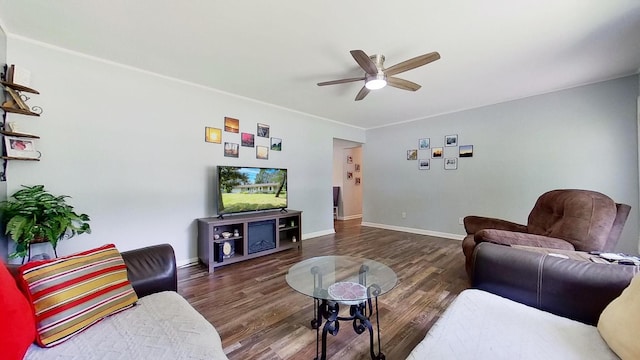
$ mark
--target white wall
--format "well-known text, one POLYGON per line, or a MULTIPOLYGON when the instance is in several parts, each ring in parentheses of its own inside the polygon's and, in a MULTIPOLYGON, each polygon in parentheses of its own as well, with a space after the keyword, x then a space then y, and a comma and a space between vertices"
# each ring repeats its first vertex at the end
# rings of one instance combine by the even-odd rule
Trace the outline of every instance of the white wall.
MULTIPOLYGON (((196 259, 196 219, 215 214, 213 187, 215 165, 263 166, 288 168, 289 208, 303 210, 303 239, 333 232, 332 207, 332 154, 334 137, 360 142, 364 142, 364 131, 291 111, 148 73, 10 36, 8 40, 8 62, 18 64, 32 72, 32 86, 40 91, 30 102, 43 108, 44 112, 40 118, 11 115, 23 130, 41 135, 38 145, 42 153, 41 162, 10 162, 8 171, 7 192, 12 193, 22 185, 43 184, 53 193, 71 195, 71 202, 77 210, 91 215, 93 233, 61 242, 58 253, 62 255, 112 242, 122 251, 158 243, 170 243, 174 246, 179 265, 196 259), (271 136, 283 138, 283 152, 270 151, 269 160, 256 160, 254 148, 241 147, 239 159, 223 157, 223 145, 204 142, 205 126, 222 128, 225 115, 240 119, 240 131, 255 133, 257 123, 270 124, 271 136)), ((223 132, 223 141, 240 142, 240 135, 223 132)), ((256 145, 267 145, 267 139, 256 137, 256 145)))
MULTIPOLYGON (((465 232, 457 219, 471 214, 497 217, 526 224, 527 216, 538 196, 548 190, 559 188, 579 188, 596 190, 608 195, 616 201, 629 204, 633 208, 618 245, 618 250, 633 253, 638 253, 638 138, 636 100, 638 96, 638 77, 633 76, 624 78, 480 108, 367 131, 367 141, 364 147, 364 164, 368 179, 364 184, 364 223, 419 232, 433 232, 460 239, 465 232), (443 170, 443 159, 431 160, 431 170, 419 171, 417 161, 406 161, 406 150, 417 148, 418 138, 430 137, 432 146, 442 145, 444 135, 458 134, 460 145, 474 145, 474 157, 459 159, 458 170, 443 170), (405 220, 400 216, 403 211, 407 214, 405 220)), ((449 156, 454 148, 445 148, 445 156, 449 156)))

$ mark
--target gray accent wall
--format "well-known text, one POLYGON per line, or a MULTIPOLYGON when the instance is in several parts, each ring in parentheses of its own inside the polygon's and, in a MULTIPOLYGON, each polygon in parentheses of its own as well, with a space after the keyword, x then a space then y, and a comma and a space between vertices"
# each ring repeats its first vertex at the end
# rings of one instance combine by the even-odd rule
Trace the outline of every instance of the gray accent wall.
MULTIPOLYGON (((372 225, 424 233, 432 232, 453 238, 461 238, 465 231, 458 219, 467 215, 491 216, 526 224, 528 214, 539 195, 551 189, 576 188, 596 190, 608 195, 616 201, 631 204, 632 210, 616 250, 638 254, 638 122, 637 117, 638 75, 622 78, 460 112, 369 130, 363 153, 367 179, 363 186, 363 221, 372 225), (444 170, 444 159, 431 159, 430 170, 418 170, 418 161, 406 161, 406 150, 418 148, 418 138, 430 137, 432 146, 443 146, 444 135, 458 134, 458 145, 473 145, 473 158, 458 158, 458 170, 444 170)), ((457 147, 444 147, 444 157, 457 157, 457 147)), ((419 158, 431 157, 428 151, 419 150, 419 158)))

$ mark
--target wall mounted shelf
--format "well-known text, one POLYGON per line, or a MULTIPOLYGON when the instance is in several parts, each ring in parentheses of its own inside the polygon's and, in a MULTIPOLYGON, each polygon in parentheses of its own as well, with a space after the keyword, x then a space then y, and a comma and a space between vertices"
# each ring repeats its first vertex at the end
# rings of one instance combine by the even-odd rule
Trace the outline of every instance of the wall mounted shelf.
MULTIPOLYGON (((36 90, 20 84, 13 83, 13 77, 14 65, 4 65, 2 74, 0 74, 0 84, 4 85, 0 90, 4 90, 8 101, 4 102, 0 107, 3 111, 2 118, 2 123, 0 123, 0 129, 4 129, 6 122, 8 113, 39 117, 42 109, 36 106, 32 108, 24 103, 29 100, 29 97, 20 94, 24 92, 35 94, 41 94, 36 90)), ((4 130, 0 130, 0 134, 3 135, 1 145, 2 156, 0 156, 2 160, 2 169, 0 173, 0 181, 6 181, 7 164, 9 160, 30 161, 40 161, 39 158, 12 156, 7 155, 8 151, 5 147, 5 140, 4 136, 9 136, 30 139, 41 139, 36 135, 4 130)))
POLYGON ((40 159, 36 158, 17 157, 4 156, 0 157, 5 160, 16 160, 33 161, 40 161, 40 159))
POLYGON ((41 94, 36 90, 22 85, 9 82, 2 80, 0 80, 0 84, 4 85, 18 91, 31 93, 36 94, 41 94))
POLYGON ((40 137, 36 135, 30 134, 20 133, 16 132, 12 132, 8 131, 0 130, 0 134, 8 136, 12 136, 19 137, 36 139, 40 139, 40 137))
POLYGON ((26 110, 13 108, 4 106, 0 106, 0 108, 6 112, 19 114, 31 116, 40 116, 40 114, 36 113, 35 112, 26 110))

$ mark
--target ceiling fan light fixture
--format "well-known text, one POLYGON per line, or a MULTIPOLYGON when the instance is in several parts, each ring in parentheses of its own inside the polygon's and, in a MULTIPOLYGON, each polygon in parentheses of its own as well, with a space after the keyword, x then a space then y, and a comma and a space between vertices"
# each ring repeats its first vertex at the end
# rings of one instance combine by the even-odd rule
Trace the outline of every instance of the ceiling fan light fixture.
POLYGON ((375 90, 380 89, 386 86, 387 84, 386 75, 383 73, 377 73, 379 74, 371 75, 367 75, 366 78, 365 87, 370 90, 375 90))

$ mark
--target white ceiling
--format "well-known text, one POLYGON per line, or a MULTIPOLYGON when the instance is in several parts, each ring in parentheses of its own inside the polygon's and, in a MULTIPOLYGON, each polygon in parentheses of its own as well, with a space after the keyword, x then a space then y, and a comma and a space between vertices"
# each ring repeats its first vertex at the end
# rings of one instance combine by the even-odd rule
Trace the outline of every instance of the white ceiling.
POLYGON ((64 0, 0 0, 0 23, 9 36, 22 37, 210 87, 267 103, 364 128, 371 128, 501 102, 637 73, 640 67, 640 0, 407 0, 403 1, 357 0, 189 0, 112 0, 108 1, 64 0), (357 83, 318 87, 317 82, 364 75, 348 52, 358 48, 369 54, 385 54, 386 67, 425 53, 438 51, 443 57, 434 63, 403 73, 397 76, 423 85, 416 93, 389 87, 370 93, 363 101, 353 100, 363 84, 357 83))

